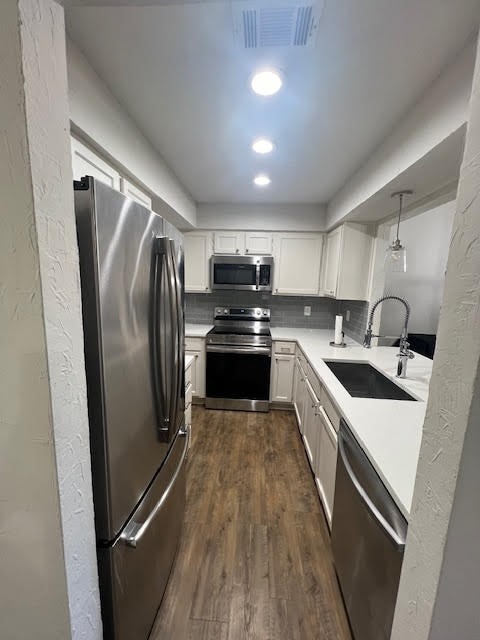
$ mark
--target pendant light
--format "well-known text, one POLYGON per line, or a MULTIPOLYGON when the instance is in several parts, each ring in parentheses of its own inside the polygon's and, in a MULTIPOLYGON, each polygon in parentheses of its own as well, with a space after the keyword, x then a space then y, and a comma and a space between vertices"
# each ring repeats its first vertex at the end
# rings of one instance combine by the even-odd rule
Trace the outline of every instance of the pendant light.
POLYGON ((399 238, 399 230, 404 196, 413 194, 413 190, 404 190, 392 193, 391 197, 394 198, 399 197, 399 209, 396 234, 396 238, 387 249, 385 259, 385 270, 393 272, 406 272, 407 268, 406 255, 406 246, 402 244, 399 238))

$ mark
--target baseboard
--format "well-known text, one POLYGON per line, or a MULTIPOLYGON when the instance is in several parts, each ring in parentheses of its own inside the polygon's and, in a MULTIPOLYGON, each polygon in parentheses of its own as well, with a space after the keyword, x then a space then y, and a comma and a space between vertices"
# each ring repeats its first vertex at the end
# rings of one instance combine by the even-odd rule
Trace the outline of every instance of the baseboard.
POLYGON ((294 407, 293 403, 285 402, 270 402, 270 409, 275 410, 281 410, 294 411, 294 407))

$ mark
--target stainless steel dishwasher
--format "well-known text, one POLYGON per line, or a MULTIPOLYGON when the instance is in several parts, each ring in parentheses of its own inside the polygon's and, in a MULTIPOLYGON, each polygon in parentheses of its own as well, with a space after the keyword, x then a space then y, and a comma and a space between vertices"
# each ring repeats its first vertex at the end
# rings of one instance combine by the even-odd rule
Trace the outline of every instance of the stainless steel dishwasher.
POLYGON ((355 640, 389 640, 390 636, 407 532, 407 522, 349 429, 342 419, 339 433, 335 493, 332 526, 332 546, 336 570, 353 635, 355 640))

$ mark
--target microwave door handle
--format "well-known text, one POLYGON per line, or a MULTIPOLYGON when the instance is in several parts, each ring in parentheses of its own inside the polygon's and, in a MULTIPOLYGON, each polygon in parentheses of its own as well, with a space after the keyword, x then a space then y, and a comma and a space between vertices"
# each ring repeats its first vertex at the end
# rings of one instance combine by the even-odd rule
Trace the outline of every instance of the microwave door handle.
POLYGON ((343 436, 341 432, 338 441, 338 448, 342 463, 350 480, 361 499, 368 510, 381 529, 400 552, 405 547, 405 541, 391 526, 376 507, 356 477, 348 459, 343 440, 343 436))
POLYGON ((166 403, 166 381, 162 369, 161 355, 164 355, 165 337, 165 330, 160 320, 160 306, 162 298, 162 285, 164 274, 166 260, 166 256, 157 238, 154 248, 155 252, 154 259, 154 264, 152 312, 152 336, 151 347, 152 373, 154 396, 154 401, 157 419, 157 429, 160 440, 164 441, 168 439, 168 415, 166 403))

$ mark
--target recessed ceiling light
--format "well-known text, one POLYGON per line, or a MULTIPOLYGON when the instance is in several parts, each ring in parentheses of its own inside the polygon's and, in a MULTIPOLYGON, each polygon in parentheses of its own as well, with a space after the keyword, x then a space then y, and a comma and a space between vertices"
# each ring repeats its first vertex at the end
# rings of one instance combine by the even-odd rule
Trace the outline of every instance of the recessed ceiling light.
POLYGON ((256 93, 263 96, 270 96, 278 92, 283 83, 280 73, 277 70, 265 69, 258 72, 252 77, 251 84, 252 90, 256 93))
POLYGON ((273 150, 274 146, 273 142, 267 138, 259 138, 253 141, 252 148, 254 152, 261 154, 268 154, 273 150))
POLYGON ((268 186, 271 182, 270 178, 265 174, 258 174, 254 179, 254 184, 261 187, 268 186))

